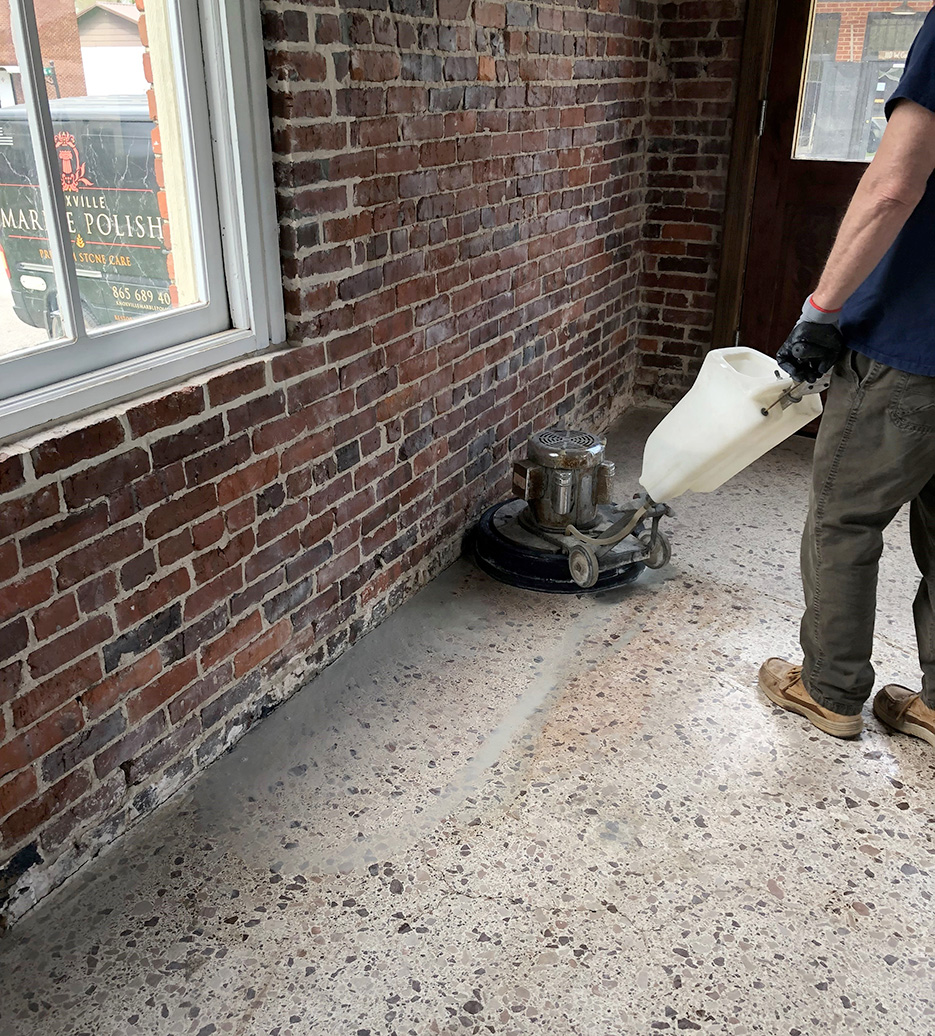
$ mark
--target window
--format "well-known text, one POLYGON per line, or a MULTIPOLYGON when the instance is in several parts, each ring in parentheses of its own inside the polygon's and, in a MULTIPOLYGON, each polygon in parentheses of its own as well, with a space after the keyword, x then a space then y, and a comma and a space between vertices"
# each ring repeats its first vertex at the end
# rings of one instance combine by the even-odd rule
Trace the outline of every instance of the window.
POLYGON ((840 32, 841 19, 839 14, 816 14, 813 25, 808 58, 804 80, 797 151, 797 157, 811 156, 814 145, 814 136, 822 81, 826 76, 824 65, 835 60, 840 32))
POLYGON ((924 12, 911 12, 901 16, 888 12, 871 12, 868 17, 863 56, 864 60, 894 61, 901 62, 905 60, 914 39, 920 30, 925 19, 924 12))
POLYGON ((259 6, 230 0, 40 0, 0 0, 0 38, 9 17, 13 49, 0 57, 0 438, 172 381, 282 341, 284 334, 259 6))
POLYGON ((885 129, 885 104, 900 81, 908 51, 933 2, 927 0, 902 0, 894 6, 893 0, 870 0, 859 5, 842 0, 813 0, 807 58, 802 81, 794 159, 869 162, 876 152, 885 129))

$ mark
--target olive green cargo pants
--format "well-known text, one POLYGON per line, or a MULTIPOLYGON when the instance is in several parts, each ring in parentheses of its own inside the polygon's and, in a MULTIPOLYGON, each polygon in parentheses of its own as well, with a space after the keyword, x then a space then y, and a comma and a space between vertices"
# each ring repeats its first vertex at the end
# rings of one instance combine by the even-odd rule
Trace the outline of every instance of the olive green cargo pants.
POLYGON ((883 549, 883 532, 902 506, 909 502, 911 544, 922 578, 913 608, 923 680, 923 701, 935 708, 935 378, 907 374, 848 350, 836 366, 815 448, 809 513, 802 543, 801 562, 806 608, 800 629, 804 655, 803 682, 818 704, 844 715, 857 714, 873 690, 875 674, 871 662, 879 559, 883 549))

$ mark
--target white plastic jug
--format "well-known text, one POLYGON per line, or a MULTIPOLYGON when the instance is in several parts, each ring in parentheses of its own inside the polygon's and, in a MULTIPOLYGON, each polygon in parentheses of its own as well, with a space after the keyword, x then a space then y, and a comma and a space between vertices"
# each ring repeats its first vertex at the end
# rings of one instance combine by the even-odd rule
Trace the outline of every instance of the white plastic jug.
POLYGON ((738 347, 710 351, 693 386, 650 435, 645 446, 640 484, 655 502, 668 502, 688 491, 711 492, 822 413, 820 396, 811 394, 784 409, 774 403, 794 384, 769 356, 750 348, 738 347))

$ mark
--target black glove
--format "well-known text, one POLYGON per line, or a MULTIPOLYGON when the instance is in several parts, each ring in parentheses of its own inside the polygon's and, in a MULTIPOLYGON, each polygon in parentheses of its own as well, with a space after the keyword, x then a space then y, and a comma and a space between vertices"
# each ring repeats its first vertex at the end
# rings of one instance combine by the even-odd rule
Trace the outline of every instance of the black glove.
POLYGON ((777 353, 777 364, 797 382, 810 384, 816 382, 829 372, 845 350, 844 338, 836 324, 800 321, 777 353))

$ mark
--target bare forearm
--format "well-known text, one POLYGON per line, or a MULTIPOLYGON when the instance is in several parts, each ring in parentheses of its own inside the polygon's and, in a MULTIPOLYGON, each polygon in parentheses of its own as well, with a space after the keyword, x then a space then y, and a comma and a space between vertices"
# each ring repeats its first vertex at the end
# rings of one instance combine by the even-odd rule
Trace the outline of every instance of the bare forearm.
POLYGON ((916 204, 916 200, 895 197, 883 190, 869 169, 857 189, 845 216, 819 283, 813 294, 815 304, 827 310, 838 310, 873 270, 894 242, 916 204))
POLYGON ((877 153, 863 177, 844 218, 826 267, 811 298, 822 310, 838 310, 871 273, 893 243, 909 217, 923 196, 935 165, 935 113, 911 101, 902 100, 893 112, 877 153))

